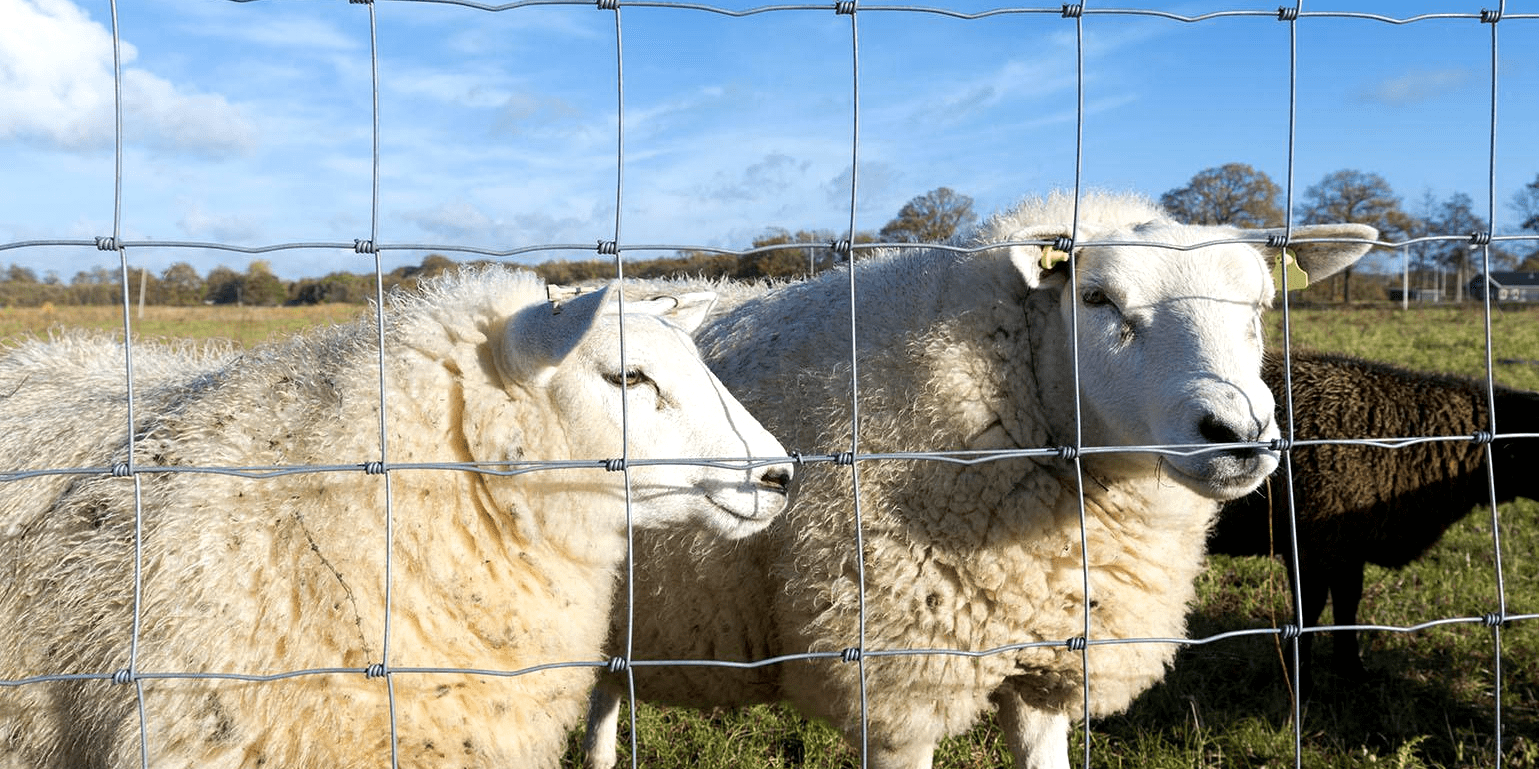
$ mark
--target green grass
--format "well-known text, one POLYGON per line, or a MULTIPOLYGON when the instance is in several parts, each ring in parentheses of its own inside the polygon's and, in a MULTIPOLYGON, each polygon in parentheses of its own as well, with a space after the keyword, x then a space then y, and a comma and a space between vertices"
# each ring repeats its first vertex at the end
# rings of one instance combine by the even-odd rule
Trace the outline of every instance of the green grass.
MULTIPOLYGON (((1495 764, 1493 705, 1493 632, 1480 624, 1458 624, 1405 633, 1363 633, 1362 639, 1369 680, 1359 683, 1335 679, 1326 664, 1317 664, 1317 696, 1306 706, 1300 726, 1304 767, 1488 767, 1495 764)), ((1183 648, 1168 676, 1123 714, 1090 723, 1093 767, 1288 767, 1294 764, 1294 724, 1282 674, 1282 648, 1274 636, 1248 636, 1183 648)), ((644 705, 638 710, 640 765, 655 768, 723 769, 745 767, 839 769, 858 766, 857 757, 828 726, 806 722, 785 707, 763 706, 728 712, 706 713, 644 705)), ((1484 321, 1477 307, 1398 308, 1294 309, 1289 316, 1294 346, 1345 352, 1427 370, 1484 376, 1484 321)), ((1444 617, 1476 617, 1497 608, 1490 511, 1478 510, 1458 524, 1426 556, 1402 570, 1368 569, 1361 621, 1402 627, 1444 617)), ((1197 639, 1232 630, 1273 626, 1290 621, 1287 580, 1280 565, 1265 559, 1218 556, 1199 583, 1200 599, 1191 616, 1191 636, 1197 639)), ((358 307, 332 308, 150 308, 134 330, 148 337, 221 337, 246 345, 308 325, 346 320, 358 307)), ((1539 621, 1519 621, 1501 631, 1505 767, 1539 767, 1539 621)), ((1508 613, 1539 612, 1539 502, 1522 500, 1500 507, 1508 613)), ((1539 388, 1539 310, 1505 310, 1492 317, 1496 355, 1495 378, 1506 385, 1539 388)), ((60 308, 55 311, 0 309, 0 340, 65 324, 121 330, 120 308, 60 308)), ((935 764, 941 769, 980 769, 1012 765, 993 723, 986 720, 969 733, 943 743, 935 764)), ((1325 662, 1330 639, 1315 642, 1315 655, 1325 662)), ((574 739, 563 766, 580 766, 574 739)), ((622 732, 621 759, 630 760, 627 727, 622 732)), ((1083 732, 1077 731, 1071 746, 1077 764, 1083 732)))

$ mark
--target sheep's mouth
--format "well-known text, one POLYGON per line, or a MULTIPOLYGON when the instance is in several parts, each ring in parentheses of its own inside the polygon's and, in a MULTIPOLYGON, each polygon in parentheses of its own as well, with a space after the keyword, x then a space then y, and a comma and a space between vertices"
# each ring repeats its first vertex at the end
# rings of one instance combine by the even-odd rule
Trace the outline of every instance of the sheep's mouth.
POLYGON ((756 531, 769 523, 785 507, 786 490, 761 485, 753 487, 752 493, 751 511, 747 512, 719 500, 714 493, 705 493, 705 498, 716 508, 726 513, 736 522, 739 529, 747 527, 744 535, 756 531), (764 500, 761 495, 770 495, 770 500, 764 500))
POLYGON ((1162 463, 1165 473, 1176 481, 1205 496, 1220 501, 1226 501, 1245 495, 1259 486, 1275 470, 1277 453, 1264 449, 1247 457, 1219 456, 1200 463, 1201 472, 1191 472, 1176 461, 1166 461, 1162 463))

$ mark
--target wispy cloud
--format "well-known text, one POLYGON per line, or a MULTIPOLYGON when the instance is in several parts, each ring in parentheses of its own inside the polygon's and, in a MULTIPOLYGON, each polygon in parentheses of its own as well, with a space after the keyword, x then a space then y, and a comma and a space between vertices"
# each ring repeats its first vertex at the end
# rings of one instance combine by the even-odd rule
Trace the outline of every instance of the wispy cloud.
POLYGON ((1449 93, 1466 87, 1473 80, 1474 74, 1468 69, 1443 69, 1439 70, 1412 72, 1383 80, 1369 86, 1362 96, 1368 101, 1399 107, 1419 104, 1437 99, 1449 93))

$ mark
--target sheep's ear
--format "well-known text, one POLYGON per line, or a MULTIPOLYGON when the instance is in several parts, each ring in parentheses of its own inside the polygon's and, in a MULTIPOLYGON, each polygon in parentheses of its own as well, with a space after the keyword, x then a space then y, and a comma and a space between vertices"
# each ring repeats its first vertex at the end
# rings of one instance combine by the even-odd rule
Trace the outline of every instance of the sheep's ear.
MULTIPOLYGON (((1333 275, 1351 266, 1373 247, 1372 242, 1297 242, 1301 239, 1324 239, 1362 241, 1376 241, 1379 234, 1375 228, 1367 225, 1350 223, 1305 225, 1292 228, 1287 249, 1294 257, 1298 265, 1312 282, 1333 275)), ((1284 234, 1282 228, 1259 230, 1267 236, 1284 234)), ((1281 254, 1275 249, 1263 249, 1274 262, 1281 254)))
MULTIPOLYGON (((688 334, 692 334, 705 323, 705 318, 711 317, 711 310, 716 304, 716 291, 689 291, 682 294, 670 294, 665 297, 653 297, 662 304, 656 313, 666 318, 688 334)), ((625 304, 626 313, 631 311, 631 305, 625 304)))
POLYGON ((582 294, 560 304, 540 303, 526 307, 513 315, 506 322, 500 344, 495 346, 495 358, 499 371, 507 381, 539 382, 545 374, 558 365, 579 343, 592 327, 596 318, 606 310, 612 292, 608 286, 601 290, 582 294))
MULTIPOLYGON (((1051 246, 1031 245, 1015 245, 1009 247, 1009 257, 1016 268, 1024 278, 1028 288, 1037 288, 1051 276, 1066 274, 1071 262, 1070 255, 1051 246)), ((1043 225, 1023 229, 1012 234, 1009 239, 1013 241, 1053 241, 1071 236, 1070 230, 1060 225, 1043 225)))

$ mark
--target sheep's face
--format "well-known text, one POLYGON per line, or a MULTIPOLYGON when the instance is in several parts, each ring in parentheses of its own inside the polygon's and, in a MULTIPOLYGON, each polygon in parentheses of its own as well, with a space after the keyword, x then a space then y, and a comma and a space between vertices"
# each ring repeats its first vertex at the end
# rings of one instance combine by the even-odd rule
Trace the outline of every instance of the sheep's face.
MULTIPOLYGON (((625 476, 629 476, 634 526, 659 527, 682 523, 702 524, 726 536, 743 537, 764 528, 784 507, 792 471, 789 464, 775 463, 749 467, 751 460, 786 456, 786 451, 738 402, 704 364, 688 333, 704 316, 705 309, 677 298, 627 302, 624 326, 625 360, 622 366, 620 354, 622 320, 606 297, 587 301, 601 305, 582 334, 559 359, 531 366, 507 362, 523 355, 518 331, 510 327, 501 363, 505 376, 522 377, 527 388, 545 393, 563 423, 582 426, 566 433, 572 459, 627 459, 628 473, 612 472, 606 494, 623 499, 625 476), (645 460, 685 460, 694 464, 649 463, 645 460), (699 460, 723 460, 712 466, 699 460)), ((584 308, 565 309, 555 319, 584 308)), ((532 311, 549 315, 550 310, 541 306, 532 311)))
MULTIPOLYGON (((1076 283, 1064 282, 1064 323, 1077 322, 1085 446, 1173 446, 1160 454, 1126 453, 1104 462, 1138 462, 1159 455, 1163 474, 1208 497, 1223 500, 1249 493, 1276 467, 1279 455, 1267 444, 1278 437, 1274 398, 1260 376, 1262 360, 1262 311, 1270 306, 1275 292, 1271 259, 1251 244, 1219 244, 1185 250, 1140 245, 1088 246, 1076 252, 1076 283)), ((1129 229, 1095 234, 1093 240, 1170 244, 1184 247, 1238 236, 1234 230, 1156 222, 1129 229)), ((1361 257, 1368 245, 1313 249, 1306 259, 1325 272, 1318 252, 1329 250, 1339 264, 1343 247, 1361 257)))
MULTIPOLYGON (((1167 475, 1209 497, 1227 499, 1249 492, 1276 468, 1277 453, 1263 444, 1278 436, 1273 397, 1261 378, 1262 348, 1261 313, 1270 303, 1274 289, 1266 259, 1249 245, 1222 245, 1187 251, 1141 246, 1088 247, 1077 253, 1077 286, 1065 286, 1064 313, 1076 312, 1085 445, 1180 445, 1179 453, 1162 455, 1167 475), (1252 444, 1209 449, 1209 444, 1252 444)), ((1168 226, 1152 231, 1099 236, 1097 240, 1144 240, 1182 245, 1224 237, 1209 230, 1168 226)))

